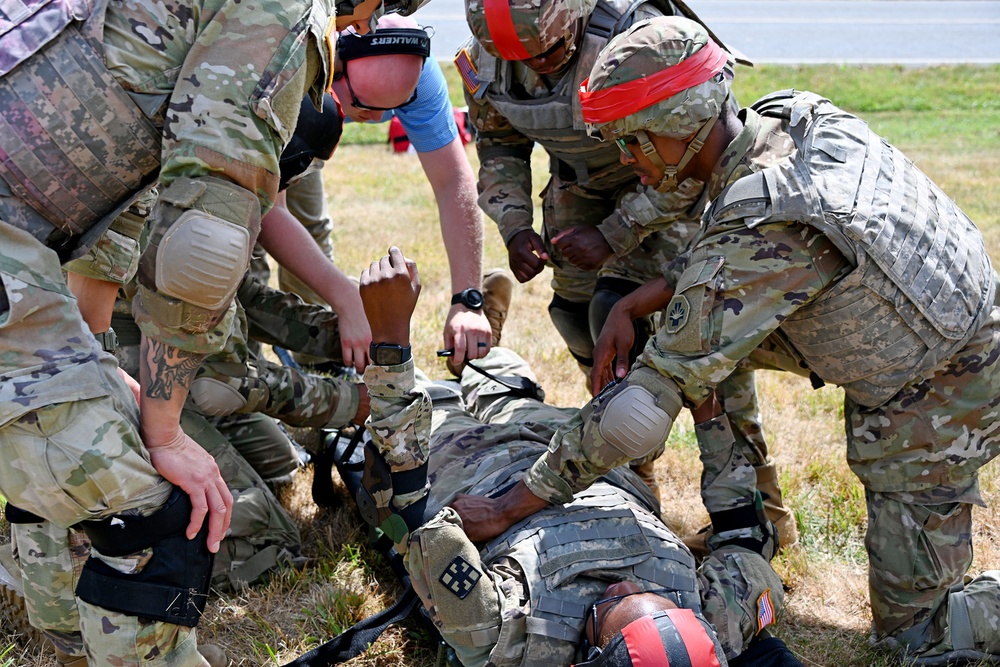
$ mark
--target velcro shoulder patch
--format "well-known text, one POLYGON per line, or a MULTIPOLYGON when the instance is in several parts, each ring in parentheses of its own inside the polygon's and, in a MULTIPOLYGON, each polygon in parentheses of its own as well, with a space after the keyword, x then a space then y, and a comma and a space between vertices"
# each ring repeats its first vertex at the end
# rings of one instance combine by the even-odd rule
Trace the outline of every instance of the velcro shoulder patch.
POLYGON ((449 563, 438 580, 450 591, 460 599, 465 599, 478 583, 483 575, 473 565, 461 556, 456 556, 449 563))
POLYGON ((462 79, 463 83, 470 94, 475 96, 483 84, 478 77, 478 71, 472 60, 470 53, 466 48, 462 48, 456 56, 454 62, 462 79))

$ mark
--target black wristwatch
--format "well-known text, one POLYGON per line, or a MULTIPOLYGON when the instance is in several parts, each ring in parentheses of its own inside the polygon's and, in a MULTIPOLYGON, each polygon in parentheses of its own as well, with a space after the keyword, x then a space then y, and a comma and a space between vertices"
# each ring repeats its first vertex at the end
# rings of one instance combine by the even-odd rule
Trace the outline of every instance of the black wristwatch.
POLYGON ((373 364, 385 366, 399 365, 411 359, 411 347, 388 343, 378 343, 372 342, 370 345, 370 357, 373 364))
POLYGON ((451 305, 461 304, 471 310, 481 310, 484 303, 484 299, 480 290, 474 288, 470 288, 453 295, 451 301, 451 305))
POLYGON ((114 353, 118 346, 118 339, 116 334, 111 327, 107 331, 99 333, 93 334, 95 338, 105 352, 114 353))

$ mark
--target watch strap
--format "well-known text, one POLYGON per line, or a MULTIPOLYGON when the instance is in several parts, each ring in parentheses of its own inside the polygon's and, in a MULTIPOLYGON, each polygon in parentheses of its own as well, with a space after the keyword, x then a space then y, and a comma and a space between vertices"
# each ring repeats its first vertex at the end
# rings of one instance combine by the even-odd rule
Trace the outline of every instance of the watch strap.
POLYGON ((106 353, 114 353, 118 346, 118 338, 113 328, 109 328, 107 331, 93 334, 98 343, 106 353))

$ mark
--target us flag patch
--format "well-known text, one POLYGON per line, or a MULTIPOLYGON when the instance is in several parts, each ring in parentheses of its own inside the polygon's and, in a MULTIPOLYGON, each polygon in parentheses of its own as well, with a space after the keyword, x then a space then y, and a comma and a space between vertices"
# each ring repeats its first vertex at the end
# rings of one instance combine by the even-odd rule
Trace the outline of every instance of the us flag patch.
POLYGON ((757 631, 758 633, 766 627, 774 623, 774 611, 770 595, 770 588, 767 588, 760 596, 757 601, 758 627, 757 631))
POLYGON ((464 83, 470 94, 475 95, 481 86, 481 83, 478 78, 478 71, 472 61, 467 49, 462 48, 457 55, 454 61, 457 68, 464 83))

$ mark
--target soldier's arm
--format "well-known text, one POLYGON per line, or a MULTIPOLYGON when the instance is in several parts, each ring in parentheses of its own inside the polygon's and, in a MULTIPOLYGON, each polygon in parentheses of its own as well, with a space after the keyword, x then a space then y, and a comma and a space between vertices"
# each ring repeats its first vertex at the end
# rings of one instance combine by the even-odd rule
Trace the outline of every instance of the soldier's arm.
POLYGON ((343 362, 362 373, 368 362, 368 346, 372 339, 357 286, 325 255, 306 230, 290 213, 284 203, 284 193, 280 193, 276 205, 263 219, 259 241, 276 261, 294 274, 328 303, 337 314, 343 362))
POLYGON ((705 204, 700 197, 701 189, 691 187, 685 182, 682 188, 670 193, 660 193, 647 186, 641 186, 638 191, 624 195, 615 211, 597 227, 616 255, 622 257, 632 252, 650 235, 658 233, 674 241, 673 251, 675 255, 683 251, 694 237, 699 227, 699 219, 705 204))
POLYGON ((220 349, 233 324, 233 296, 249 263, 250 251, 258 234, 261 214, 270 208, 278 188, 278 158, 295 125, 302 98, 315 83, 321 94, 329 60, 324 32, 331 17, 316 14, 318 7, 300 3, 284 12, 263 13, 258 6, 240 5, 227 12, 203 17, 194 44, 181 63, 165 114, 159 196, 150 243, 139 263, 139 290, 133 310, 142 334, 140 378, 142 389, 140 412, 142 436, 156 470, 191 496, 193 510, 187 534, 192 539, 208 515, 209 549, 216 551, 230 521, 232 498, 213 459, 181 430, 178 419, 196 370, 206 354, 220 349), (254 76, 218 76, 222 70, 259 73, 254 76))
POLYGON ((508 244, 514 235, 532 227, 533 205, 531 197, 531 155, 533 141, 516 131, 504 117, 486 100, 477 100, 466 94, 471 119, 477 130, 476 147, 480 162, 478 186, 480 207, 497 225, 504 243, 508 244))

